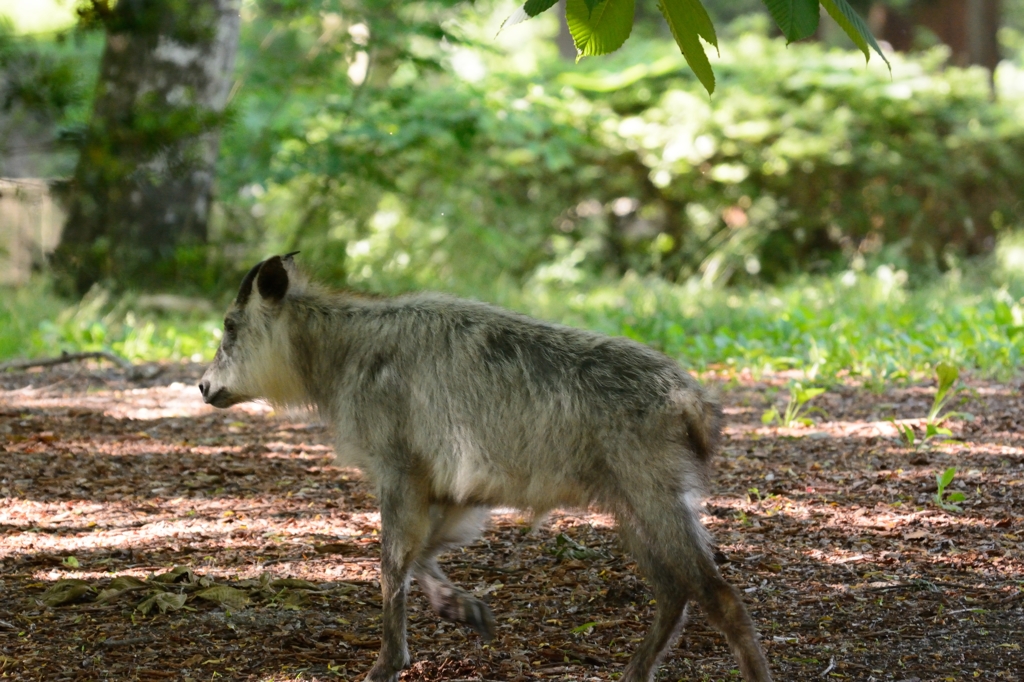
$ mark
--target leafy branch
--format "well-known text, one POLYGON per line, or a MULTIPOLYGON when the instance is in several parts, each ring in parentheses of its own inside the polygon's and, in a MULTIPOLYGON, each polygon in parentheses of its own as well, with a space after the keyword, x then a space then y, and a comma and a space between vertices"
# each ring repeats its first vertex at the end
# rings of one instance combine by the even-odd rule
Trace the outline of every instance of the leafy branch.
MULTIPOLYGON (((635 0, 567 0, 565 7, 567 23, 577 49, 578 58, 607 54, 620 48, 631 33, 635 11, 635 0)), ((715 89, 715 77, 703 44, 707 43, 717 48, 717 36, 711 19, 700 0, 659 0, 658 5, 686 61, 710 95, 715 89)), ((810 37, 817 31, 820 13, 819 0, 762 0, 789 43, 810 37)), ((846 0, 820 0, 820 4, 845 32, 869 60, 872 50, 889 64, 867 25, 846 0)), ((504 22, 503 26, 511 26, 538 15, 554 6, 556 0, 527 0, 524 4, 504 22)))

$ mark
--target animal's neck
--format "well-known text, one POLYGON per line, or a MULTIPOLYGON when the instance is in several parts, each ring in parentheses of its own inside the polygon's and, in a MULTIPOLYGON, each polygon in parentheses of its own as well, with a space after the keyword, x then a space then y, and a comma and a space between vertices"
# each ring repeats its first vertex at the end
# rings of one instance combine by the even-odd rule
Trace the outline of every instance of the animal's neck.
POLYGON ((349 335, 346 331, 346 320, 350 313, 350 307, 342 300, 305 305, 298 308, 292 329, 292 362, 310 402, 322 412, 331 411, 338 392, 337 384, 342 378, 349 350, 349 335))

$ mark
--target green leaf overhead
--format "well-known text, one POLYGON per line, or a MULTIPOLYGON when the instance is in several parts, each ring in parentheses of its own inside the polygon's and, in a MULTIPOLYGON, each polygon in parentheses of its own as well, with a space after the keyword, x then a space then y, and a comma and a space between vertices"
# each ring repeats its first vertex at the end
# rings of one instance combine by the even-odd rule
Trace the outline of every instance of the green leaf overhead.
POLYGON ((557 0, 527 0, 524 4, 522 9, 531 18, 536 16, 547 10, 556 4, 557 0))
MULTIPOLYGON (((630 35, 634 19, 635 0, 565 0, 566 21, 578 52, 578 58, 607 54, 619 48, 630 35)), ((717 47, 717 38, 712 21, 700 0, 659 0, 658 5, 668 24, 676 42, 688 64, 710 95, 716 86, 715 76, 701 39, 717 47)), ((782 33, 789 43, 813 36, 818 27, 820 14, 819 0, 763 0, 782 33)), ((820 0, 821 4, 869 59, 872 48, 889 65, 887 60, 865 22, 852 8, 847 0, 820 0)), ((558 0, 527 0, 502 24, 502 28, 520 23, 551 8, 558 0)))
POLYGON ((578 57, 603 55, 612 52, 620 47, 630 35, 634 16, 634 0, 604 0, 590 11, 586 0, 566 0, 566 17, 569 29, 578 51, 578 57))
POLYGON ((821 4, 832 18, 836 21, 864 54, 866 59, 870 59, 870 48, 875 51, 891 69, 891 66, 876 41, 870 30, 864 21, 849 4, 846 0, 820 0, 821 4))
POLYGON ((660 0, 659 6, 685 59, 709 94, 715 91, 715 77, 700 38, 717 47, 717 37, 711 20, 705 9, 699 0, 660 0))
POLYGON ((556 4, 557 0, 528 0, 520 7, 500 25, 499 32, 505 28, 519 24, 544 12, 556 4))
POLYGON ((819 5, 818 0, 763 0, 766 6, 788 42, 793 42, 813 35, 819 24, 819 5))

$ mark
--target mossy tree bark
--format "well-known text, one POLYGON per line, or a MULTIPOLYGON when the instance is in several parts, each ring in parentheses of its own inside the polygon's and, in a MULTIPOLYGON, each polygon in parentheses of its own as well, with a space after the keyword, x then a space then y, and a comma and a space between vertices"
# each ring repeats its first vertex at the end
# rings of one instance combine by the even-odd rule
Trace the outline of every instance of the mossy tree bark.
POLYGON ((67 293, 82 294, 99 281, 119 287, 172 286, 182 267, 206 240, 219 131, 231 87, 239 30, 239 0, 121 0, 110 10, 108 3, 93 3, 106 27, 107 37, 92 117, 73 179, 67 224, 52 263, 59 282, 67 293))

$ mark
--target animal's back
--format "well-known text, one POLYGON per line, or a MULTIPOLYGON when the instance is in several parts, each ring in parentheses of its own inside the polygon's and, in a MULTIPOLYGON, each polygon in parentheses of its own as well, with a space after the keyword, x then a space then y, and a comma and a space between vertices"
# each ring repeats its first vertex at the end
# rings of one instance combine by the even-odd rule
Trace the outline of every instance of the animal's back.
POLYGON ((421 456, 435 483, 436 494, 461 501, 526 507, 581 506, 615 496, 613 488, 624 476, 702 488, 706 474, 706 462, 717 436, 718 408, 698 383, 669 358, 639 343, 536 320, 484 304, 442 296, 422 295, 360 302, 353 312, 349 333, 360 348, 345 356, 359 366, 348 370, 357 380, 352 399, 339 402, 362 407, 363 421, 377 424, 371 438, 399 441, 421 456))

